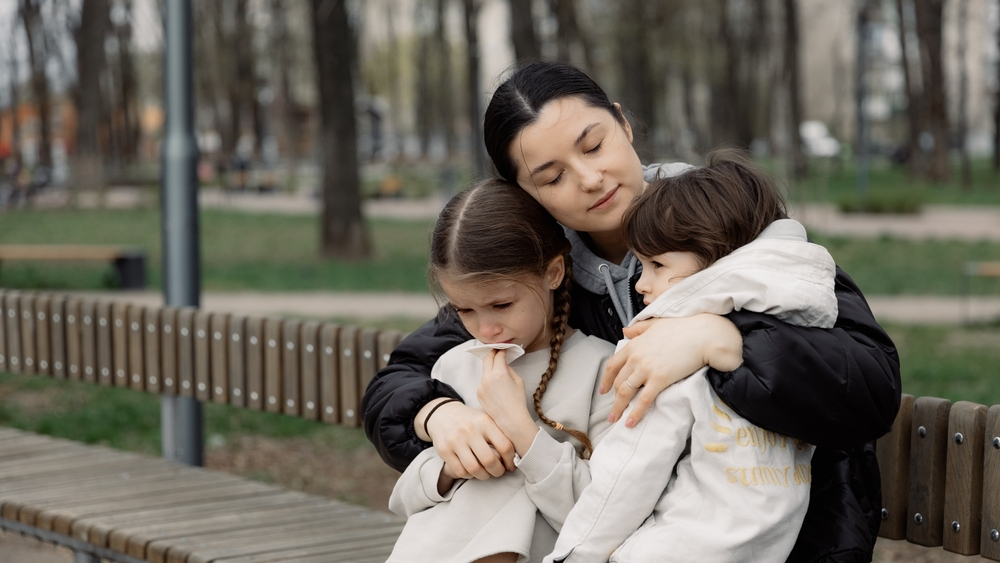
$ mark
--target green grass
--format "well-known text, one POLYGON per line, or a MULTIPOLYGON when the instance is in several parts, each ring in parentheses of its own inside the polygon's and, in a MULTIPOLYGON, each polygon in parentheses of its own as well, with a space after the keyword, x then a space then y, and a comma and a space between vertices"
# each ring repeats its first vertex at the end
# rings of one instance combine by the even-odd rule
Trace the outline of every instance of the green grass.
MULTIPOLYGON (((1000 205, 1000 174, 994 173, 990 159, 976 159, 972 161, 972 186, 967 189, 960 186, 960 170, 957 163, 953 164, 951 177, 944 183, 933 183, 910 178, 904 167, 892 166, 886 159, 878 158, 872 161, 869 174, 869 194, 877 201, 893 203, 888 207, 899 207, 902 201, 910 199, 920 203, 970 205, 1000 205)), ((810 162, 808 177, 798 182, 785 181, 789 186, 789 200, 793 202, 812 201, 829 201, 837 203, 849 203, 857 199, 856 172, 853 161, 827 161, 815 159, 810 162)), ((779 165, 774 162, 764 162, 767 166, 781 176, 779 165)))
MULTIPOLYGON (((318 220, 314 217, 247 214, 217 211, 203 211, 200 216, 203 290, 320 290, 427 291, 426 264, 431 221, 374 220, 369 223, 374 258, 366 261, 323 260, 319 258, 318 220)), ((140 247, 146 251, 149 287, 158 288, 162 283, 160 215, 158 210, 24 210, 0 214, 0 242, 30 244, 120 244, 140 247)), ((30 262, 8 262, 0 265, 0 286, 23 288, 68 289, 99 289, 113 286, 114 274, 111 265, 89 262, 57 264, 30 262)))
MULTIPOLYGON (((298 291, 303 290, 378 291, 428 292, 426 273, 427 250, 432 221, 375 220, 369 223, 375 256, 367 261, 321 260, 318 256, 317 218, 207 211, 201 214, 203 289, 212 290, 298 291)), ((960 295, 963 291, 962 265, 967 261, 1000 260, 1000 245, 986 242, 914 241, 885 237, 874 239, 816 236, 815 241, 827 247, 839 265, 855 279, 866 295, 960 295)), ((42 211, 28 210, 0 214, 0 243, 85 243, 134 245, 147 250, 150 288, 162 287, 159 212, 154 210, 75 210, 42 211)), ((113 269, 107 264, 85 262, 54 265, 35 262, 9 262, 0 264, 0 286, 27 289, 99 289, 113 286, 113 269)), ((1000 295, 1000 281, 975 279, 968 286, 973 294, 1000 295)))
MULTIPOLYGON (((159 419, 159 397, 134 391, 31 376, 0 373, 0 425, 23 429, 89 443, 95 443, 156 455, 160 450, 159 419)), ((1000 324, 964 327, 887 326, 888 331, 900 352, 904 392, 918 396, 936 396, 956 400, 968 400, 988 405, 1000 404, 1000 324)), ((297 418, 240 409, 212 403, 204 403, 205 436, 221 436, 229 442, 242 433, 278 438, 304 436, 346 452, 366 446, 367 441, 361 430, 326 425, 297 418)))

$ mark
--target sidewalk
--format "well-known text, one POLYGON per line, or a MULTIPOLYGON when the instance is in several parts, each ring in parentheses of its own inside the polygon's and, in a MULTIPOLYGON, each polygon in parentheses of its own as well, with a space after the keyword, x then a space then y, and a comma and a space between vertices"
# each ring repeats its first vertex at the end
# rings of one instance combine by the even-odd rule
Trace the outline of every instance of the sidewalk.
MULTIPOLYGON (((202 293, 202 309, 213 312, 225 312, 256 316, 283 316, 321 318, 334 318, 339 317, 366 320, 409 318, 423 320, 432 318, 439 308, 431 294, 405 293, 303 292, 266 293, 262 292, 224 292, 208 291, 202 293)), ((944 325, 956 325, 965 322, 988 322, 1000 319, 1000 297, 900 296, 870 296, 868 301, 878 321, 884 323, 944 325)), ((107 300, 123 300, 143 306, 159 306, 163 304, 162 293, 153 291, 96 291, 92 292, 67 292, 80 297, 107 300)))

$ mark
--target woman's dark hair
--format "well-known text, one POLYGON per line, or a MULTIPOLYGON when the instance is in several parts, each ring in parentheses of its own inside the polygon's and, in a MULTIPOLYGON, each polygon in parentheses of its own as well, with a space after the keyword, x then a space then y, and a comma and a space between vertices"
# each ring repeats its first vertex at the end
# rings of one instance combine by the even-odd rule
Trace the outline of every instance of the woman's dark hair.
POLYGON ((542 414, 541 399, 556 368, 567 330, 570 307, 571 268, 570 245, 562 228, 550 214, 526 192, 515 184, 494 179, 481 182, 453 197, 441 212, 432 235, 429 275, 432 286, 439 292, 441 278, 462 283, 483 283, 500 280, 519 280, 527 276, 543 278, 551 261, 562 256, 565 263, 565 273, 562 283, 555 291, 551 321, 550 362, 534 394, 534 408, 540 419, 553 428, 567 432, 584 445, 583 457, 588 458, 593 446, 585 432, 564 427, 542 414))
POLYGON ((658 180, 649 184, 644 191, 633 199, 623 216, 622 227, 626 244, 636 254, 649 257, 669 252, 692 252, 702 260, 702 267, 707 267, 719 259, 753 240, 773 221, 786 217, 784 200, 768 173, 752 162, 745 153, 731 148, 710 153, 707 166, 689 170, 677 176, 658 180))
POLYGON ((592 78, 580 69, 561 62, 541 61, 527 64, 518 68, 503 81, 493 94, 484 116, 484 142, 499 177, 516 184, 517 166, 511 155, 511 145, 521 131, 537 120, 541 108, 551 101, 572 96, 578 97, 589 106, 604 109, 611 113, 618 122, 624 125, 625 119, 621 111, 613 105, 604 91, 592 78))

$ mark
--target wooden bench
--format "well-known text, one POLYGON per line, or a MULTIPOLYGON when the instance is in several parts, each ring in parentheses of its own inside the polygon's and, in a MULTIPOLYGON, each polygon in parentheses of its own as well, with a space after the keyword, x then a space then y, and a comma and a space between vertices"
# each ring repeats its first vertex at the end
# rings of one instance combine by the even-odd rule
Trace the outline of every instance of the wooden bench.
POLYGON ((123 289, 141 289, 146 286, 145 255, 141 249, 110 245, 9 245, 0 245, 0 263, 7 261, 104 261, 113 263, 116 271, 118 286, 123 289))
MULTIPOLYGON (((71 547, 81 562, 103 559, 122 562, 195 563, 249 561, 258 562, 385 561, 404 521, 392 515, 164 460, 0 428, 0 527, 71 547)), ((248 317, 183 308, 133 306, 128 303, 84 300, 57 295, 0 290, 0 370, 131 389, 156 394, 175 394, 229 405, 353 427, 360 426, 359 408, 362 391, 403 335, 399 332, 307 321, 248 317)))

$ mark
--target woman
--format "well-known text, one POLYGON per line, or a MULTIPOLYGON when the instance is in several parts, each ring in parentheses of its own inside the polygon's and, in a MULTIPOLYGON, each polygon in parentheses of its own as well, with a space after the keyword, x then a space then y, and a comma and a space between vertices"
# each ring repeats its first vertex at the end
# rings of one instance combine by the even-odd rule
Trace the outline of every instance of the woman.
MULTIPOLYGON (((735 411, 760 427, 816 445, 809 509, 790 561, 869 561, 879 525, 880 485, 874 451, 869 443, 889 430, 899 405, 899 365, 893 343, 877 324, 854 282, 838 268, 836 282, 839 313, 835 327, 829 330, 789 326, 766 315, 746 312, 644 321, 625 333, 633 340, 610 361, 603 382, 605 390, 615 381, 616 397, 612 417, 617 418, 634 398, 633 418, 639 418, 660 390, 707 365, 713 389, 735 411)), ((601 88, 582 71, 561 63, 539 62, 517 69, 495 92, 486 113, 484 127, 486 147, 501 178, 521 186, 566 227, 576 271, 570 324, 614 343, 622 336, 623 327, 643 305, 633 287, 640 274, 635 257, 628 253, 621 231, 621 215, 633 197, 653 178, 681 173, 687 165, 642 166, 632 146, 632 131, 619 106, 611 103, 601 88)), ((456 476, 485 479, 514 469, 512 445, 486 414, 455 401, 439 407, 426 431, 422 419, 442 401, 459 396, 428 374, 439 355, 470 337, 456 320, 441 315, 413 332, 393 353, 389 365, 370 383, 361 406, 367 434, 387 463, 400 470, 431 442, 456 476)))

